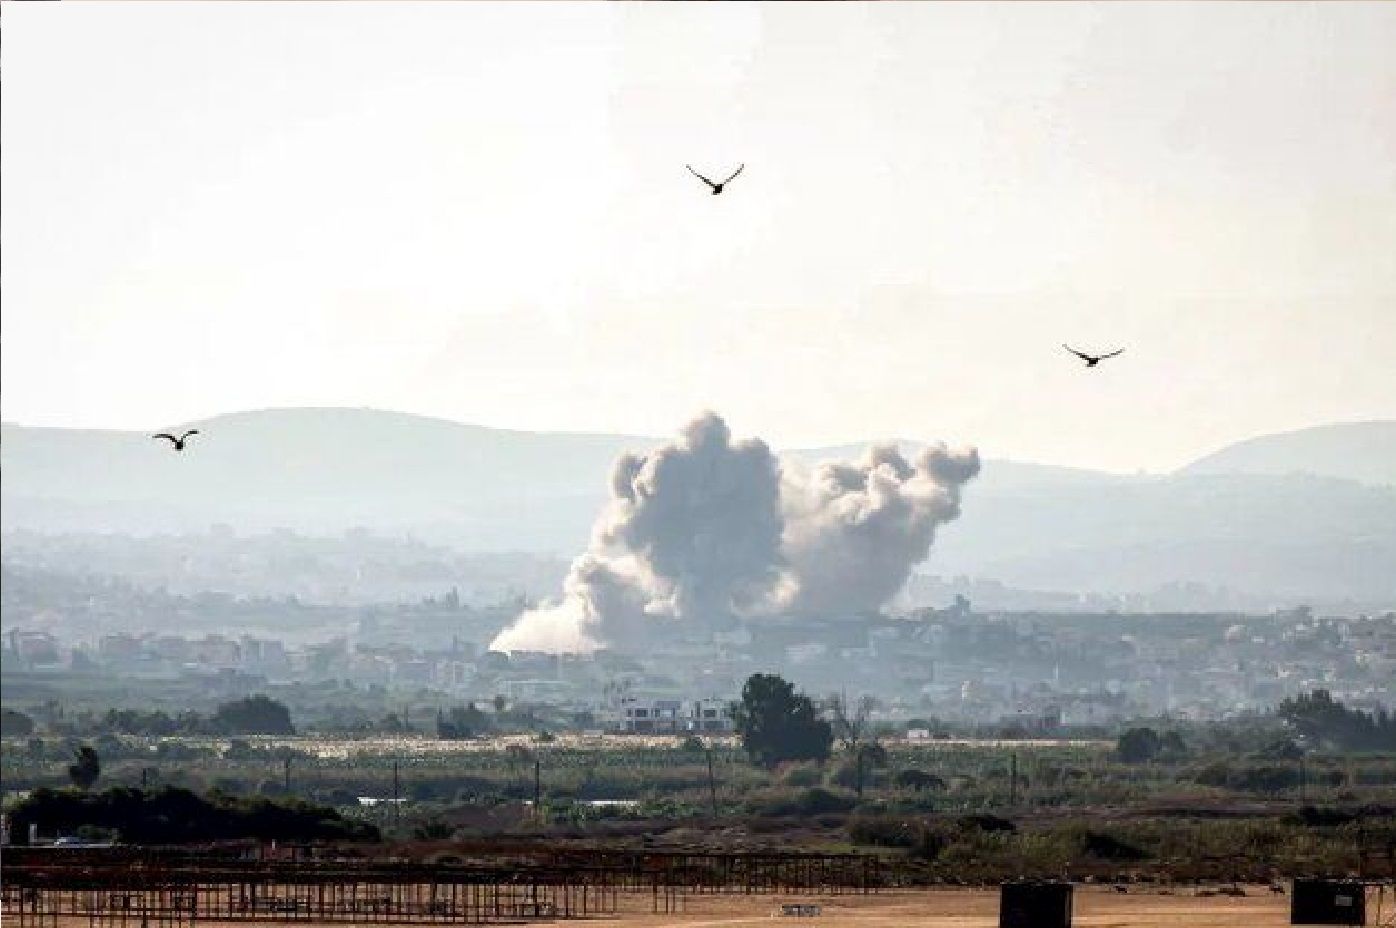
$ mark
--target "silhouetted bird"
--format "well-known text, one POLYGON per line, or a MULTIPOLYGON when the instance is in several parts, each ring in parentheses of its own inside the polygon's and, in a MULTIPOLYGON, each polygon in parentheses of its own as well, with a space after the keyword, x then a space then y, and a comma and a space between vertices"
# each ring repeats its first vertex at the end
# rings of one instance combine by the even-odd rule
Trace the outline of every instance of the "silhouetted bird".
POLYGON ((1068 345, 1063 344, 1064 348, 1084 361, 1087 367, 1094 367, 1102 360, 1114 357, 1124 352, 1123 348, 1117 350, 1103 355, 1091 355, 1077 350, 1068 345))
POLYGON ((733 173, 720 183, 716 183, 694 170, 691 165, 686 165, 687 169, 711 188, 711 194, 716 195, 722 193, 724 186, 729 183, 737 176, 741 173, 744 168, 744 162, 733 173))
POLYGON ((186 440, 191 436, 199 433, 198 429, 191 429, 186 431, 178 437, 167 433, 157 433, 151 437, 158 439, 162 438, 171 441, 174 451, 181 451, 184 449, 186 440))

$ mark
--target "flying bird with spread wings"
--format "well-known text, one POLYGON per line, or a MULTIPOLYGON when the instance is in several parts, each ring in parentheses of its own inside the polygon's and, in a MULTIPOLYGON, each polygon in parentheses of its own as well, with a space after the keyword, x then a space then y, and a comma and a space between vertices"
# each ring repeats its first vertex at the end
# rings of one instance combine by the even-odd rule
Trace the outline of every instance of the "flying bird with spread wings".
POLYGON ((721 182, 715 182, 696 171, 691 165, 685 165, 692 174, 710 187, 712 195, 717 195, 721 194, 725 186, 740 174, 744 168, 744 162, 734 172, 721 182))
POLYGON ((199 434, 199 430, 195 429, 191 429, 184 432, 177 437, 171 434, 165 433, 158 433, 152 436, 154 439, 166 439, 171 442, 174 451, 184 451, 186 440, 193 435, 199 434))
POLYGON ((1085 362, 1085 366, 1089 368, 1095 367, 1100 361, 1117 356, 1124 352, 1123 347, 1112 352, 1100 355, 1093 355, 1082 352, 1063 343, 1064 348, 1085 362))

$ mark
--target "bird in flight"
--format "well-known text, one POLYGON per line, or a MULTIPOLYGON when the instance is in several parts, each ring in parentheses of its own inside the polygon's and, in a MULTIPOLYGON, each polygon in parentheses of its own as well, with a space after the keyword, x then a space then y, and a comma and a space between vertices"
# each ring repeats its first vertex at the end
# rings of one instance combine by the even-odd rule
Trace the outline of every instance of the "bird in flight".
POLYGON ((714 182, 698 172, 690 165, 686 165, 687 169, 711 188, 712 195, 718 195, 722 193, 725 185, 729 183, 743 171, 744 167, 744 162, 729 176, 721 182, 714 182))
POLYGON ((165 433, 157 433, 151 437, 158 439, 166 439, 170 441, 175 451, 183 451, 186 441, 191 436, 199 433, 198 429, 191 429, 186 431, 177 437, 171 434, 165 433))
POLYGON ((1077 350, 1068 345, 1063 344, 1064 348, 1085 362, 1086 368, 1094 367, 1102 360, 1114 357, 1124 352, 1123 347, 1112 352, 1100 355, 1092 355, 1077 350))

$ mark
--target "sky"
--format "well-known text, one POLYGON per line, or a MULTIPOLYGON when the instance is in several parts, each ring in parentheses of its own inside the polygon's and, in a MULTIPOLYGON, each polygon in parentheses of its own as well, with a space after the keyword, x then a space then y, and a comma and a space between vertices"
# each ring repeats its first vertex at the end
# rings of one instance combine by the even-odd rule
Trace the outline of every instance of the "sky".
POLYGON ((231 411, 280 406, 376 406, 507 428, 668 435, 703 408, 719 411, 736 431, 788 448, 892 437, 977 445, 987 456, 1129 471, 1166 471, 1236 439, 1318 423, 1396 417, 1396 4, 573 4, 198 4, 66 2, 5 6, 0 413, 25 425, 151 429, 231 411), (720 197, 710 196, 684 163, 711 175, 747 168, 720 197), (1086 371, 1060 343, 1125 354, 1086 371))

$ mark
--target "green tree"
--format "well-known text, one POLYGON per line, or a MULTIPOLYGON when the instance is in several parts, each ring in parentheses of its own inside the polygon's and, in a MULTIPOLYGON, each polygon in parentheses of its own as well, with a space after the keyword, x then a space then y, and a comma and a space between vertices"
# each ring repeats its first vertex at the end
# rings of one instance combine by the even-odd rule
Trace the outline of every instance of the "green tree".
POLYGON ((1186 760, 1191 753, 1186 743, 1179 732, 1175 730, 1170 730, 1161 736, 1159 747, 1159 759, 1168 762, 1175 762, 1186 760))
POLYGON ((785 761, 798 760, 824 760, 828 758, 833 740, 832 728, 829 723, 820 719, 812 702, 807 696, 795 692, 792 685, 777 675, 753 674, 743 687, 741 700, 733 705, 734 723, 744 748, 753 762, 771 768, 785 761))
POLYGON ((445 740, 463 740, 475 738, 487 732, 491 725, 489 717, 471 702, 465 707, 454 707, 447 713, 438 712, 436 726, 438 738, 445 740))
POLYGON ((1155 759, 1159 754, 1163 746, 1163 741, 1154 729, 1146 727, 1128 729, 1117 739, 1116 758, 1124 763, 1146 763, 1155 759))
POLYGON ((210 720, 210 727, 219 734, 241 734, 290 735, 295 733, 287 706, 264 695, 259 694, 219 705, 210 720))
POLYGON ((1396 720, 1384 710, 1368 713, 1347 708, 1343 703, 1334 699, 1329 691, 1320 689, 1284 700, 1278 708, 1278 715, 1312 744, 1328 743, 1341 750, 1354 751, 1396 749, 1396 720))
POLYGON ((99 778, 101 771, 100 759, 96 751, 90 746, 84 745, 75 750, 75 762, 67 768, 68 776, 75 786, 84 791, 89 790, 99 778))

